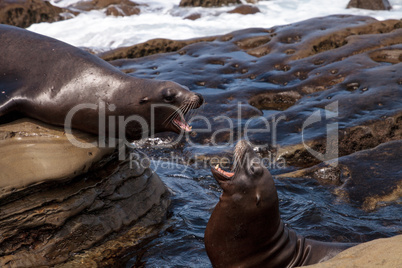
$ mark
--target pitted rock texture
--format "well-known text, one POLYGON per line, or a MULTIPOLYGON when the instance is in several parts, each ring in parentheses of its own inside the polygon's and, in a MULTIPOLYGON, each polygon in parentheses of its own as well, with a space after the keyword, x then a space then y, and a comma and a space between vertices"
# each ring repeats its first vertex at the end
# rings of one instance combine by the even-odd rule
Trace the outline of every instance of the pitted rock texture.
MULTIPOLYGON (((280 26, 269 29, 248 29, 213 38, 209 42, 204 40, 184 47, 176 52, 135 59, 118 60, 110 62, 123 70, 141 77, 173 80, 205 95, 207 103, 201 113, 211 118, 218 114, 225 114, 234 119, 245 119, 265 113, 265 116, 253 119, 253 125, 258 126, 266 119, 273 119, 272 113, 285 117, 277 131, 277 143, 282 146, 301 144, 301 134, 303 123, 314 110, 323 109, 332 103, 337 103, 338 118, 341 123, 339 135, 342 141, 340 155, 346 155, 358 150, 372 148, 383 142, 400 138, 399 132, 395 133, 399 125, 401 108, 398 99, 401 95, 402 82, 400 65, 402 48, 401 21, 391 20, 380 22, 368 17, 346 16, 330 16, 305 21, 285 26, 280 26), (238 115, 236 102, 240 102, 245 113, 238 115), (364 117, 357 114, 363 111, 371 116, 364 117), (214 93, 209 95, 210 89, 214 89, 214 93)), ((321 125, 313 125, 304 134, 305 142, 316 141, 327 133, 321 125)), ((271 140, 270 133, 264 135, 252 134, 254 141, 266 142, 271 140)), ((294 163, 302 166, 311 164, 309 159, 300 159, 294 163)), ((195 141, 204 144, 208 134, 196 136, 195 141)), ((224 127, 219 124, 213 124, 212 131, 224 127)))
POLYGON ((332 191, 342 201, 354 202, 358 206, 367 211, 372 211, 388 203, 396 201, 402 197, 402 181, 399 175, 401 169, 400 164, 400 159, 402 159, 402 140, 397 140, 384 143, 372 149, 359 151, 312 167, 276 176, 277 179, 293 177, 313 178, 324 185, 331 185, 335 186, 332 191))
POLYGON ((379 10, 390 10, 392 7, 389 2, 388 0, 352 0, 348 3, 347 8, 358 8, 362 9, 379 10))
MULTIPOLYGON (((104 52, 99 54, 98 56, 107 61, 129 58, 138 58, 147 56, 155 54, 173 52, 177 51, 186 46, 194 43, 212 41, 216 39, 216 37, 207 37, 203 38, 197 38, 186 40, 181 40, 177 41, 168 39, 157 38, 159 39, 153 39, 146 42, 127 47, 118 48, 113 50, 104 52)), ((130 72, 133 70, 123 70, 126 72, 130 72)))
POLYGON ((30 26, 31 24, 43 22, 52 22, 59 21, 65 18, 59 14, 66 11, 56 6, 51 5, 48 1, 38 0, 0 0, 0 24, 6 24, 20 27, 25 28, 30 26))
MULTIPOLYGON (((206 103, 191 123, 197 135, 187 137, 195 146, 184 145, 184 152, 193 155, 213 150, 219 145, 235 144, 239 138, 246 138, 254 144, 264 146, 260 152, 263 157, 273 155, 278 159, 283 159, 289 169, 277 169, 275 173, 284 173, 296 169, 310 167, 326 161, 376 147, 384 143, 402 139, 401 123, 402 115, 402 20, 378 21, 370 17, 342 15, 334 15, 266 29, 260 28, 246 29, 215 37, 210 40, 200 39, 173 52, 130 59, 118 59, 110 62, 124 71, 138 77, 176 81, 203 95, 206 103)), ((392 172, 392 187, 396 186, 399 172, 392 172)), ((160 50, 167 51, 174 46, 166 45, 160 50)), ((365 202, 351 197, 350 202, 365 202)), ((130 55, 122 49, 120 55, 130 55)), ((154 47, 151 53, 157 53, 158 49, 154 47)))
MULTIPOLYGON (((321 162, 308 154, 303 143, 309 144, 311 148, 321 153, 325 151, 326 133, 325 124, 312 124, 303 128, 303 124, 315 111, 334 106, 337 121, 339 126, 340 156, 349 154, 359 150, 372 148, 384 142, 402 138, 399 129, 402 109, 399 100, 402 95, 401 65, 402 41, 402 22, 397 20, 379 21, 369 17, 351 16, 330 16, 305 21, 285 26, 280 26, 269 29, 247 29, 216 37, 211 41, 204 40, 184 47, 175 52, 134 59, 118 60, 110 62, 121 69, 136 76, 166 80, 173 80, 203 94, 208 102, 200 113, 213 121, 217 114, 231 117, 235 130, 234 141, 244 134, 244 127, 247 122, 249 128, 267 129, 266 122, 276 122, 276 134, 268 130, 264 133, 248 133, 248 137, 256 143, 275 145, 275 149, 292 165, 306 167, 321 162)), ((211 138, 215 142, 224 144, 231 139, 229 131, 212 136, 213 131, 231 127, 227 120, 214 120, 210 132, 198 134, 192 141, 202 144, 212 144, 211 138)), ((204 127, 202 122, 193 121, 194 129, 204 127)))
MULTIPOLYGON (((126 151, 124 160, 119 160, 119 152, 113 149, 83 148, 72 146, 65 136, 64 129, 58 129, 39 122, 22 120, 22 121, 1 126, 0 150, 9 149, 9 154, 4 154, 0 162, 1 169, 0 224, 0 267, 27 267, 52 266, 78 257, 77 252, 94 257, 90 261, 100 265, 112 262, 112 255, 117 259, 149 236, 157 234, 157 225, 164 219, 169 201, 167 189, 157 175, 145 163, 150 163, 145 155, 131 150, 126 151), (33 174, 31 180, 20 180, 19 174, 28 175, 30 170, 33 174), (8 161, 8 166, 3 165, 11 157, 13 161, 8 161), (119 241, 118 247, 111 247, 119 241), (13 170, 17 176, 11 177, 13 170), (95 251, 99 254, 89 254, 95 251)), ((82 133, 76 133, 81 143, 88 144, 97 137, 82 133)))

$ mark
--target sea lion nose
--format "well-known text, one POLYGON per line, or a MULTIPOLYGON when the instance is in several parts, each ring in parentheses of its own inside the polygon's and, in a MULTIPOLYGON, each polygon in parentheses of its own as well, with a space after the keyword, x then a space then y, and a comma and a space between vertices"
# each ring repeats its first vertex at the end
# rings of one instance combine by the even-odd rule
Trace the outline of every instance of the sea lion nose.
POLYGON ((195 93, 195 94, 198 98, 198 103, 197 108, 201 106, 204 102, 204 99, 202 95, 198 93, 195 93))

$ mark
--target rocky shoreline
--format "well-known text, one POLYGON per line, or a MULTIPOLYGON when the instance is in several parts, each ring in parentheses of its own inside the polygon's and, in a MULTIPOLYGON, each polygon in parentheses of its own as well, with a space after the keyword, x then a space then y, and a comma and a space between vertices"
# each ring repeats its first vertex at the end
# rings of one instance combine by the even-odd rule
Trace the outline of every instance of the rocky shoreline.
MULTIPOLYGON (((84 256, 92 256, 83 261, 98 265, 112 264, 119 261, 118 256, 122 256, 152 236, 157 235, 160 230, 159 224, 165 219, 170 200, 168 190, 155 172, 142 164, 147 162, 147 156, 135 151, 127 151, 126 160, 118 160, 118 151, 114 149, 80 148, 71 144, 63 130, 35 121, 23 120, 0 126, 0 149, 4 157, 0 160, 1 173, 0 222, 0 267, 50 266, 66 262, 73 263, 84 256)), ((82 133, 75 133, 76 138, 83 144, 88 145, 98 138, 82 133)))

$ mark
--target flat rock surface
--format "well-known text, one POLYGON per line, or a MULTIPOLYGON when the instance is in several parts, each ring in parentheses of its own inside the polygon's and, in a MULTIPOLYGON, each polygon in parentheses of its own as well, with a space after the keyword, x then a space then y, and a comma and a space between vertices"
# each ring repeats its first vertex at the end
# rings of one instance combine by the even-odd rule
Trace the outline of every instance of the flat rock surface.
POLYGON ((105 156, 112 153, 113 149, 105 148, 101 149, 90 145, 93 142, 97 142, 97 137, 88 134, 80 133, 74 138, 79 142, 89 146, 89 148, 79 148, 73 145, 67 137, 63 129, 54 127, 40 122, 28 119, 25 119, 4 125, 0 125, 0 154, 7 157, 0 158, 0 181, 1 195, 5 194, 11 189, 19 189, 50 180, 63 180, 72 178, 88 171, 91 166, 105 156))
POLYGON ((332 259, 325 262, 304 267, 315 268, 326 268, 361 267, 370 267, 393 268, 402 267, 402 234, 391 238, 378 239, 355 246, 344 251, 339 254, 332 259))

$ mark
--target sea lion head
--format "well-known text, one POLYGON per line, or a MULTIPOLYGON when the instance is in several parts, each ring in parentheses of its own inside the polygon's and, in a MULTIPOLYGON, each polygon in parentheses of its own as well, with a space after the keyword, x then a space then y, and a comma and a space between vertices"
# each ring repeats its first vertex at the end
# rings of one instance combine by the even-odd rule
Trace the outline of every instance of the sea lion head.
POLYGON ((244 209, 244 213, 245 211, 260 213, 264 211, 272 213, 278 206, 278 201, 277 192, 272 177, 270 173, 259 156, 255 153, 253 149, 247 141, 241 139, 235 147, 234 155, 233 172, 227 172, 217 166, 211 169, 213 175, 223 190, 222 199, 230 198, 230 201, 240 209, 244 209))
POLYGON ((129 107, 119 114, 129 114, 138 115, 144 120, 144 124, 139 125, 135 117, 133 122, 126 125, 125 134, 127 139, 132 140, 138 139, 140 134, 144 137, 153 134, 162 132, 171 131, 179 134, 183 132, 191 132, 191 128, 186 121, 185 117, 191 111, 198 108, 203 104, 204 100, 201 94, 195 93, 191 91, 186 87, 172 81, 151 80, 147 79, 140 86, 137 78, 135 88, 141 88, 141 90, 136 90, 134 99, 127 99, 128 94, 121 98, 126 98, 127 105, 122 105, 120 100, 120 107, 129 107), (145 131, 149 135, 143 135, 145 131))
POLYGON ((198 108, 203 104, 204 100, 201 94, 196 93, 192 92, 186 87, 171 81, 164 81, 165 85, 161 91, 159 92, 160 96, 159 97, 163 105, 159 106, 166 110, 163 110, 160 117, 155 117, 157 125, 161 126, 162 132, 167 130, 175 132, 179 134, 183 131, 187 132, 191 131, 191 127, 187 123, 185 119, 185 115, 190 111, 198 108))
POLYGON ((275 237, 280 225, 279 203, 274 182, 270 173, 248 142, 242 140, 236 145, 234 153, 234 162, 232 172, 225 171, 217 165, 216 167, 211 170, 213 175, 223 190, 221 197, 212 214, 207 225, 204 240, 208 256, 214 267, 241 267, 252 266, 261 263, 263 256, 257 256, 265 246, 269 244, 275 237))

